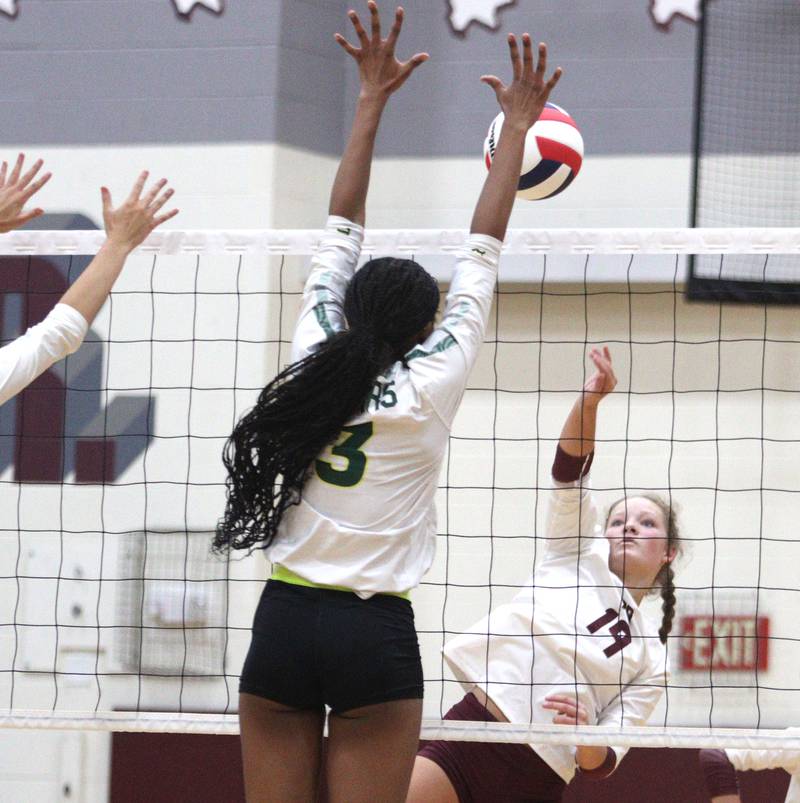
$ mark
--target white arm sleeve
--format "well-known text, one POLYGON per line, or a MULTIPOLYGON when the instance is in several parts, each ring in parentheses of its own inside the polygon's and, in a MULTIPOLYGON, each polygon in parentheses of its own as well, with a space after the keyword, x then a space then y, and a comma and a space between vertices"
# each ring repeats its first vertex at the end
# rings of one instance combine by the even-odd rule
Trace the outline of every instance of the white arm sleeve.
POLYGON ((0 350, 0 404, 4 403, 22 390, 56 362, 79 348, 88 330, 88 324, 82 315, 71 306, 58 303, 42 322, 28 329, 26 333, 0 350))
POLYGON ((353 275, 360 256, 364 230, 361 226, 341 217, 330 216, 326 224, 325 232, 320 242, 319 249, 312 260, 310 273, 305 285, 301 310, 297 322, 292 343, 291 362, 295 362, 307 356, 315 346, 346 327, 343 307, 346 288, 353 275))
POLYGON ((451 426, 465 389, 468 377, 483 341, 491 307, 502 242, 487 235, 471 234, 459 255, 447 297, 442 321, 427 340, 407 354, 406 358, 414 383, 419 390, 426 395, 437 414, 447 427, 451 426))
POLYGON ((596 504, 589 485, 588 475, 581 480, 570 483, 564 483, 553 480, 554 486, 550 494, 546 525, 546 542, 548 555, 556 556, 575 555, 589 551, 593 547, 593 539, 604 536, 595 532, 598 517, 596 504))
MULTIPOLYGON (((646 724, 669 682, 669 672, 664 670, 664 665, 653 664, 648 672, 637 677, 635 681, 623 687, 621 691, 598 716, 597 724, 621 727, 630 726, 642 726, 646 724)), ((616 755, 616 769, 628 751, 629 747, 611 746, 616 755)))
POLYGON ((800 752, 796 751, 770 750, 749 750, 725 749, 725 753, 735 768, 740 771, 782 768, 791 774, 800 773, 800 752))

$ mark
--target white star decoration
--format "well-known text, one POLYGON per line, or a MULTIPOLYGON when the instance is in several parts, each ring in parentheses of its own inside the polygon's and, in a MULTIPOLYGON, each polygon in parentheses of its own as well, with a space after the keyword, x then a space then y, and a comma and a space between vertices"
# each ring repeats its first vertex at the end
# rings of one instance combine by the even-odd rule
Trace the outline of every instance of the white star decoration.
POLYGON ((449 20, 454 31, 461 34, 465 33, 467 28, 474 22, 482 25, 491 29, 498 29, 498 11, 504 7, 515 5, 517 0, 450 0, 449 4, 450 8, 449 20))
POLYGON ((224 6, 224 0, 172 0, 178 13, 184 16, 189 16, 195 7, 199 5, 208 9, 217 14, 221 14, 224 6))
POLYGON ((9 16, 15 16, 17 12, 17 5, 16 7, 17 0, 0 0, 0 12, 9 16))
POLYGON ((701 15, 701 4, 700 0, 651 0, 651 13, 656 24, 663 27, 667 27, 671 24, 675 17, 679 16, 693 22, 698 22, 701 15))

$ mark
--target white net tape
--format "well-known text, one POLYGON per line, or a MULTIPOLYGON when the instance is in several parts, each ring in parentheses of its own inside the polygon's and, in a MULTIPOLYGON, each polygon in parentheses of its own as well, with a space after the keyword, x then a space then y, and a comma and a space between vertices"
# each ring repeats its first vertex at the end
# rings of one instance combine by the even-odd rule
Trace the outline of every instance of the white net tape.
MULTIPOLYGON (((800 254, 800 228, 620 228, 564 229, 509 229, 502 253, 518 255, 543 254, 800 254)), ((136 252, 168 255, 199 253, 212 255, 233 254, 309 255, 315 252, 322 231, 299 229, 295 230, 173 230, 156 231, 136 252)), ((363 249, 364 253, 385 252, 422 255, 449 255, 462 246, 468 234, 464 229, 421 229, 393 230, 367 229, 363 249)), ((16 231, 0 236, 0 255, 42 255, 95 254, 106 239, 102 231, 16 231)))
MULTIPOLYGON (((577 726, 551 725, 523 726, 505 723, 454 721, 423 719, 420 738, 424 740, 440 740, 491 743, 527 743, 571 746, 577 744, 599 746, 611 744, 623 747, 715 748, 800 750, 800 735, 788 734, 784 730, 765 729, 755 732, 742 729, 665 728, 652 726, 620 728, 605 726, 577 726)), ((189 714, 106 712, 52 712, 15 710, 0 712, 0 727, 14 729, 78 730, 112 732, 139 732, 235 735, 239 733, 238 717, 233 714, 189 714)))

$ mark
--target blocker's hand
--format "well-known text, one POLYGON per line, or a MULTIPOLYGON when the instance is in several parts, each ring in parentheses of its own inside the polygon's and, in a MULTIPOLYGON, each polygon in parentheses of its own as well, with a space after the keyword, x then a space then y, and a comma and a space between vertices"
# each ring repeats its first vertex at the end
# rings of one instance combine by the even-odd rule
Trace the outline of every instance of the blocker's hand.
POLYGON ((370 0, 367 4, 371 17, 371 35, 367 34, 356 11, 351 9, 348 14, 360 43, 360 48, 353 46, 341 34, 336 33, 334 37, 338 44, 357 62, 361 81, 361 96, 385 99, 402 86, 414 70, 429 58, 428 53, 417 53, 407 61, 401 63, 395 56, 395 48, 401 30, 405 12, 401 6, 396 9, 394 23, 387 38, 382 39, 380 20, 377 4, 374 0, 370 0))
POLYGON ((547 61, 547 48, 545 43, 540 43, 538 49, 538 60, 534 71, 533 64, 531 38, 527 32, 522 35, 523 54, 521 59, 515 34, 509 34, 508 39, 514 80, 507 86, 495 75, 483 75, 480 80, 493 88, 505 117, 504 125, 520 126, 525 132, 538 120, 551 92, 561 78, 562 70, 558 67, 548 81, 544 79, 547 61))
POLYGON ((0 167, 0 233, 8 232, 43 214, 44 210, 40 208, 24 211, 25 203, 48 182, 52 174, 48 172, 42 175, 38 180, 33 181, 44 163, 41 159, 37 160, 29 170, 23 174, 24 161, 25 155, 20 153, 9 175, 7 162, 3 161, 0 167))
POLYGON ((142 195, 149 173, 144 170, 139 176, 125 202, 118 209, 113 209, 110 191, 105 187, 101 188, 104 224, 109 243, 115 245, 128 253, 143 242, 156 227, 178 214, 178 208, 161 215, 157 214, 174 193, 172 188, 164 190, 168 180, 162 179, 155 183, 149 191, 142 195))

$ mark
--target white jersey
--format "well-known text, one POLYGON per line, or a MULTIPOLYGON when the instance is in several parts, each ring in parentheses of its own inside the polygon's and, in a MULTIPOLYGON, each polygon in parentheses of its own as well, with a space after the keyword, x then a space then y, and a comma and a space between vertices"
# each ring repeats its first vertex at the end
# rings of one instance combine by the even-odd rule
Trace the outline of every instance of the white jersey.
POLYGON ((88 324, 82 315, 70 305, 58 303, 42 322, 28 329, 26 333, 0 349, 0 404, 4 403, 21 391, 57 361, 77 350, 84 338, 88 329, 88 324))
MULTIPOLYGON (((471 235, 457 260, 441 323, 427 340, 379 376, 364 411, 347 422, 337 443, 320 454, 305 484, 300 503, 285 511, 273 544, 266 550, 268 559, 315 583, 347 587, 365 598, 379 592, 404 592, 416 586, 430 567, 434 556, 436 525, 434 499, 449 432, 484 335, 492 300, 501 243, 488 235, 471 235)), ((346 219, 330 218, 307 282, 291 354, 293 362, 304 357, 328 336, 346 327, 343 306, 345 291, 358 262, 364 230, 346 219)))
MULTIPOLYGON (((532 578, 508 604, 501 605, 464 634, 444 645, 444 656, 455 675, 468 690, 479 686, 512 723, 551 723, 554 713, 541 707, 545 697, 553 693, 576 694, 588 712, 590 725, 644 725, 667 685, 666 652, 658 637, 658 626, 644 616, 627 590, 608 567, 609 544, 598 521, 597 508, 585 483, 557 483, 551 494, 546 533, 546 551, 532 578)), ((567 783, 575 773, 575 747, 550 745, 530 745, 567 783)), ((628 748, 614 747, 619 762, 628 748)))
MULTIPOLYGON (((725 753, 735 768, 740 771, 782 768, 791 775, 791 780, 784 803, 800 803, 800 751, 764 750, 749 750, 725 749, 725 753)), ((788 728, 786 733, 799 733, 800 729, 796 728, 788 728)))

